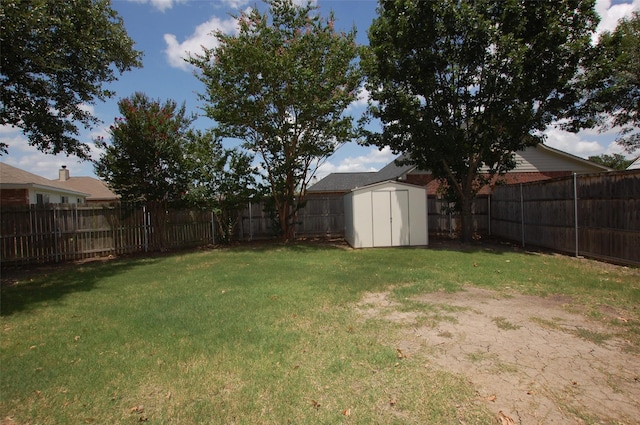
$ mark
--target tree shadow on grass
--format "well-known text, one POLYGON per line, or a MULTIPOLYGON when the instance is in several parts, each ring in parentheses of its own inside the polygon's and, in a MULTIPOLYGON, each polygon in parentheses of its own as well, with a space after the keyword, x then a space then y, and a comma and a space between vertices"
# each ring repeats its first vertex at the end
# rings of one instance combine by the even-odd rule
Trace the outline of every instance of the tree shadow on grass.
POLYGON ((28 268, 14 268, 4 267, 2 271, 2 285, 0 291, 0 316, 9 316, 16 313, 33 310, 39 305, 52 301, 58 301, 72 293, 93 291, 97 284, 108 277, 124 273, 142 265, 146 266, 160 260, 157 258, 136 258, 134 259, 98 260, 90 263, 72 263, 38 266, 32 266, 28 268))

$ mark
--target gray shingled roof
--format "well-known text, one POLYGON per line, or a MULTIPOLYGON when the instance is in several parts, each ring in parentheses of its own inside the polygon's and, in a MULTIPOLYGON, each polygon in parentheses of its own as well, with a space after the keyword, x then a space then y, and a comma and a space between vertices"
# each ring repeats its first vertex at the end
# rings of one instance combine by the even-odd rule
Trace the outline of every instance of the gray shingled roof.
POLYGON ((326 176, 313 185, 308 188, 308 192, 346 192, 352 190, 353 188, 365 186, 375 180, 376 172, 353 172, 349 173, 332 173, 326 176))
POLYGON ((400 166, 396 165, 396 161, 399 161, 405 159, 405 155, 401 155, 392 161, 388 164, 377 172, 377 177, 375 182, 378 182, 390 180, 395 180, 399 177, 411 171, 415 168, 415 165, 402 165, 400 166))
POLYGON ((405 157, 399 156, 396 160, 392 161, 377 172, 332 173, 328 175, 309 188, 307 192, 347 192, 356 188, 361 187, 380 182, 390 180, 396 180, 401 176, 412 170, 416 166, 410 165, 397 166, 395 161, 405 157))

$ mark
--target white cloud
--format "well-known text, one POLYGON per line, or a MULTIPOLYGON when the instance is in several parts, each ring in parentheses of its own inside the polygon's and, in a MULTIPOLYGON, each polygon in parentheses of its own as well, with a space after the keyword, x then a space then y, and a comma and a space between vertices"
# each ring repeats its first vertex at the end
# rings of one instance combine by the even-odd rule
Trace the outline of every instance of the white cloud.
POLYGON ((543 133, 547 137, 545 144, 568 153, 585 158, 589 156, 596 155, 603 153, 606 149, 597 141, 583 139, 587 135, 580 133, 573 133, 561 130, 552 126, 543 133))
POLYGON ((316 6, 317 4, 317 0, 293 0, 293 4, 303 7, 307 5, 307 3, 309 3, 313 6, 316 6))
POLYGON ((598 26, 596 32, 599 34, 605 31, 613 31, 617 25, 619 20, 625 17, 630 17, 633 11, 640 11, 640 0, 633 0, 629 2, 611 5, 612 1, 610 0, 597 0, 596 5, 596 10, 601 17, 601 21, 598 26))
POLYGON ((252 1, 250 0, 220 0, 221 3, 225 6, 229 8, 236 9, 238 9, 250 3, 252 1))
POLYGON ((189 0, 129 0, 127 1, 144 4, 149 3, 154 7, 160 11, 163 12, 168 9, 172 8, 174 4, 181 3, 185 3, 189 0))
POLYGON ((231 34, 238 31, 237 19, 231 17, 227 19, 221 19, 215 16, 209 20, 197 26, 192 35, 182 42, 178 42, 177 37, 173 34, 165 34, 164 39, 167 45, 165 52, 169 64, 173 67, 181 69, 186 71, 190 69, 190 65, 184 60, 190 54, 194 55, 203 51, 203 48, 211 49, 217 46, 217 40, 214 36, 215 32, 220 31, 227 34, 231 34))
MULTIPOLYGON (((58 171, 62 165, 66 165, 70 171, 72 176, 93 176, 93 166, 91 162, 81 160, 75 156, 67 156, 63 154, 56 155, 46 154, 40 151, 35 147, 29 145, 27 139, 20 129, 7 126, 0 126, 0 134, 3 142, 8 144, 8 149, 9 153, 0 157, 0 161, 48 179, 54 179, 58 178, 58 171)), ((92 154, 97 151, 92 141, 86 142, 92 150, 92 154)))
POLYGON ((375 147, 370 147, 363 155, 346 157, 337 162, 333 161, 329 161, 321 165, 315 174, 318 179, 320 179, 331 173, 338 172, 373 172, 377 171, 395 159, 398 155, 394 155, 389 147, 386 147, 381 150, 375 147))
POLYGON ((356 94, 356 99, 347 107, 347 111, 351 111, 358 108, 366 107, 370 98, 370 92, 364 87, 360 87, 356 94))

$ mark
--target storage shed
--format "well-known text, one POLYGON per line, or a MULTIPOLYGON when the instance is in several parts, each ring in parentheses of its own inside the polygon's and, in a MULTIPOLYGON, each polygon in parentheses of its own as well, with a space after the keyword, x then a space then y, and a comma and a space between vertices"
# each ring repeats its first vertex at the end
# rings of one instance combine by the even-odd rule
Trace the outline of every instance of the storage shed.
POLYGON ((427 207, 426 188, 395 181, 386 181, 354 189, 344 196, 345 239, 353 248, 404 246, 421 246, 428 245, 427 207))

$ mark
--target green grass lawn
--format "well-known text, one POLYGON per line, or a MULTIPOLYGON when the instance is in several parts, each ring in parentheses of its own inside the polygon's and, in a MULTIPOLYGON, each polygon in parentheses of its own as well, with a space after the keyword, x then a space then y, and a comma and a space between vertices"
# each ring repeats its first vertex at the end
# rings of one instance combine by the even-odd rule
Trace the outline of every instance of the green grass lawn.
POLYGON ((493 424, 496 420, 478 402, 475 390, 461 377, 432 367, 420 357, 400 358, 393 344, 398 330, 396 324, 362 319, 353 308, 366 292, 390 290, 400 302, 416 294, 438 290, 455 291, 466 285, 541 295, 560 294, 572 297, 573 305, 598 320, 614 323, 619 334, 631 341, 630 349, 640 351, 640 272, 570 257, 533 254, 486 246, 464 251, 432 249, 389 249, 347 250, 337 246, 303 245, 268 245, 172 254, 164 257, 125 259, 60 268, 1 289, 0 416, 21 424, 102 423, 250 424, 365 423, 388 424, 493 424), (610 320, 601 310, 608 305, 624 313, 628 322, 610 320))

